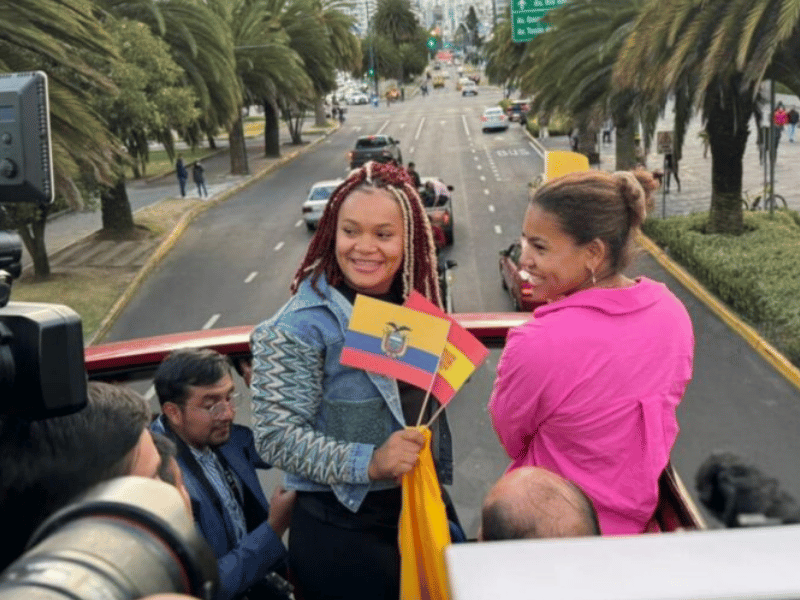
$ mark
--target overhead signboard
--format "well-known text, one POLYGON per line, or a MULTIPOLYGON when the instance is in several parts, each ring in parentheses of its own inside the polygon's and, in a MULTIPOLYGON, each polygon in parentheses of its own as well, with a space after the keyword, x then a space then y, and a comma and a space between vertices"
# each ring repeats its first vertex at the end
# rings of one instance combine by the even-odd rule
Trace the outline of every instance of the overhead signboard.
POLYGON ((545 22, 544 18, 549 11, 566 3, 568 0, 512 0, 511 5, 512 29, 512 42, 526 42, 531 40, 537 35, 543 33, 549 29, 549 24, 545 22))

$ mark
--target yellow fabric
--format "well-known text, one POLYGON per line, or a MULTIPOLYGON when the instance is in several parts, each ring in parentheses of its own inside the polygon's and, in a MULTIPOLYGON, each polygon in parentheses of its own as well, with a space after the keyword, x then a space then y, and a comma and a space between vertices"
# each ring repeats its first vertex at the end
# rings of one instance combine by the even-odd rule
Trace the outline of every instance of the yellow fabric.
POLYGON ((444 556, 444 549, 451 541, 445 508, 430 449, 431 432, 425 425, 417 428, 425 437, 425 445, 413 470, 403 476, 402 487, 403 499, 399 530, 399 540, 401 560, 401 581, 400 600, 450 600, 444 556))
POLYGON ((545 182, 572 172, 589 170, 588 156, 580 153, 565 151, 548 151, 546 154, 546 159, 545 182))

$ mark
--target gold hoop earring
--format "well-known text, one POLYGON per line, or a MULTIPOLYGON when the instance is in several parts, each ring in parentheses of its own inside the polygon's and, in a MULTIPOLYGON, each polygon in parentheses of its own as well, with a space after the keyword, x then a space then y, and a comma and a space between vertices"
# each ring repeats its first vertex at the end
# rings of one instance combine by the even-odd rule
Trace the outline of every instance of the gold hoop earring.
POLYGON ((596 277, 594 269, 591 267, 589 267, 589 268, 591 275, 592 285, 596 285, 597 281, 596 282, 596 277))

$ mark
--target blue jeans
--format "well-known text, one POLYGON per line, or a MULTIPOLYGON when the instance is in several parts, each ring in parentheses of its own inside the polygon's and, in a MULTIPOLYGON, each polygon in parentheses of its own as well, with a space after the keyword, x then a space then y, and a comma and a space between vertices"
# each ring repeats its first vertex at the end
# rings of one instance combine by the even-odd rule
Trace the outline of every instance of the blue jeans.
POLYGON ((178 180, 180 189, 181 197, 185 197, 186 195, 186 188, 187 178, 183 178, 179 177, 178 180))

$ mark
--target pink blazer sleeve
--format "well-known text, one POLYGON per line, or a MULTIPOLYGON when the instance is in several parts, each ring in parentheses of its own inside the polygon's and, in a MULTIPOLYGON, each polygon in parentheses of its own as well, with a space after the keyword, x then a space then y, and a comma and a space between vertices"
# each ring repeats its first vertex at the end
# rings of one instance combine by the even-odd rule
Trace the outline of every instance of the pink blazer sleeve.
POLYGON ((488 407, 493 426, 503 447, 512 459, 521 459, 528 451, 530 444, 540 425, 549 412, 547 388, 552 379, 551 361, 547 354, 547 333, 532 322, 510 332, 500 359, 491 399, 488 407))

